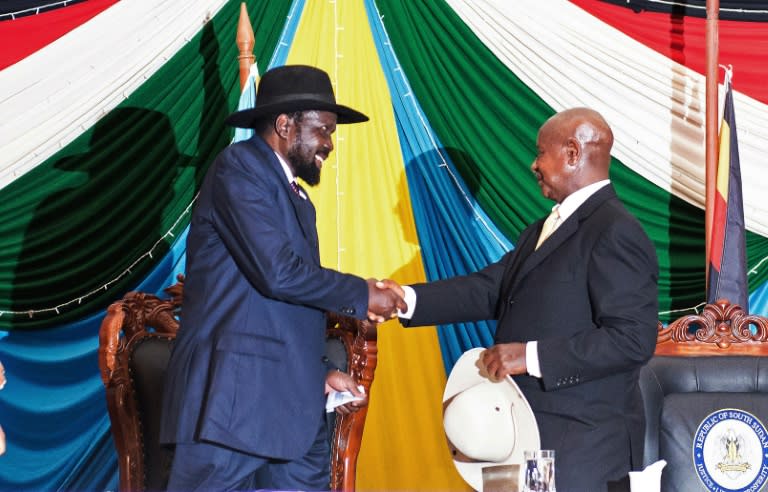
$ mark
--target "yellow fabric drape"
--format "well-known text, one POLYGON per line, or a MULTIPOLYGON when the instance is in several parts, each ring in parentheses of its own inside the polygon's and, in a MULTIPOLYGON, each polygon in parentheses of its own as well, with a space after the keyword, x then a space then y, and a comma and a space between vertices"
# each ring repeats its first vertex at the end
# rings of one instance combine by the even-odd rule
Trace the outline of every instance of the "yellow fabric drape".
MULTIPOLYGON (((402 283, 414 283, 425 279, 395 122, 387 85, 370 30, 363 0, 314 0, 306 4, 286 63, 316 65, 329 73, 339 102, 364 112, 372 120, 364 124, 339 125, 335 137, 335 150, 324 164, 320 186, 308 190, 316 207, 322 262, 325 266, 367 277, 392 278, 402 283)), ((469 490, 453 467, 442 429, 442 394, 446 379, 435 328, 404 329, 395 321, 389 321, 378 328, 378 361, 357 471, 357 488, 361 491, 469 490)))

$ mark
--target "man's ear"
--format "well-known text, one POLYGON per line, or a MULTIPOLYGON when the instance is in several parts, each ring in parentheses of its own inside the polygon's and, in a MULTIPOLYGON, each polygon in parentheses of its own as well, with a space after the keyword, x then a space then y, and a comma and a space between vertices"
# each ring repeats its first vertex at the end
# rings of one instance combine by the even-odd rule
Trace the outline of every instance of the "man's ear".
POLYGON ((284 139, 288 138, 288 134, 290 127, 291 121, 289 116, 286 114, 279 114, 275 120, 274 124, 274 128, 277 135, 284 139))
POLYGON ((572 166, 577 164, 581 157, 581 147, 580 143, 577 139, 573 138, 569 138, 566 142, 565 147, 565 151, 567 159, 567 164, 572 166))

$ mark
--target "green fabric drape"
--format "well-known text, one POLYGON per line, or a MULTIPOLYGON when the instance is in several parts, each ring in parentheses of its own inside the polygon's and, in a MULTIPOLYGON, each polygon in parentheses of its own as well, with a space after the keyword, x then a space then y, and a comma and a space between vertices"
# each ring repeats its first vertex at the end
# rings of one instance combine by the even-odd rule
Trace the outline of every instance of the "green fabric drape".
MULTIPOLYGON (((514 241, 527 224, 547 213, 552 203, 542 197, 529 168, 534 157, 537 127, 555 112, 491 53, 445 2, 413 2, 406 0, 392 0, 378 4, 395 51, 428 120, 439 136, 474 195, 495 223, 514 241)), ((704 298, 704 212, 677 198, 646 180, 614 158, 611 176, 618 193, 631 211, 636 214, 656 246, 660 265, 659 299, 661 312, 698 305, 704 298)), ((764 257, 768 242, 764 237, 748 234, 748 250, 750 266, 764 257)), ((766 272, 749 278, 753 288, 766 280, 766 272)), ((679 313, 659 316, 664 321, 677 317, 679 313)))
MULTIPOLYGON (((0 191, 0 329, 43 328, 72 321, 96 312, 137 284, 168 249, 176 234, 188 224, 189 214, 185 213, 210 162, 231 139, 232 129, 223 126, 223 118, 236 107, 240 91, 235 37, 240 1, 231 1, 181 50, 117 108, 44 163, 0 191), (65 304, 57 313, 53 308, 65 304)), ((248 9, 256 36, 255 59, 269 60, 281 33, 290 6, 287 2, 252 2, 248 9)))

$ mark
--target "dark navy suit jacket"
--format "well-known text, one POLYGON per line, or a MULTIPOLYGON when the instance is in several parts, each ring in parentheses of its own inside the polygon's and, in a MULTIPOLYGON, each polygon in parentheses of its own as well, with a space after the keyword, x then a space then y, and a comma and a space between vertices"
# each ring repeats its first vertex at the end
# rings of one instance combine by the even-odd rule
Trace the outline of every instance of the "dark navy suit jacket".
POLYGON ((498 318, 496 343, 537 341, 542 379, 526 376, 515 377, 535 413, 540 431, 542 448, 556 450, 557 492, 597 492, 606 490, 606 482, 626 477, 631 465, 641 466, 644 424, 638 382, 639 369, 652 355, 655 348, 658 312, 657 295, 658 266, 654 248, 641 226, 619 200, 609 184, 588 198, 538 249, 534 250, 544 219, 538 221, 521 233, 516 249, 497 262, 471 275, 414 286, 417 294, 416 308, 409 326, 498 318))
POLYGON ((186 443, 202 440, 260 456, 291 460, 302 456, 309 448, 317 434, 324 408, 324 380, 327 368, 323 360, 325 341, 325 310, 363 319, 367 314, 368 291, 365 279, 324 268, 320 265, 314 206, 292 191, 274 151, 257 135, 249 140, 228 146, 216 159, 203 182, 192 217, 187 246, 187 266, 181 324, 166 376, 160 441, 167 443, 186 443))

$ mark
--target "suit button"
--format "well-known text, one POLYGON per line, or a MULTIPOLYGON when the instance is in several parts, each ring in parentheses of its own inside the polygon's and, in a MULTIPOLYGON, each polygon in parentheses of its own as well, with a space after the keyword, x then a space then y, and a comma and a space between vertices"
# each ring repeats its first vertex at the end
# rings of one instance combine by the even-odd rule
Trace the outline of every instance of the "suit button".
POLYGON ((514 299, 510 298, 508 301, 509 306, 510 305, 513 305, 515 303, 514 299))

